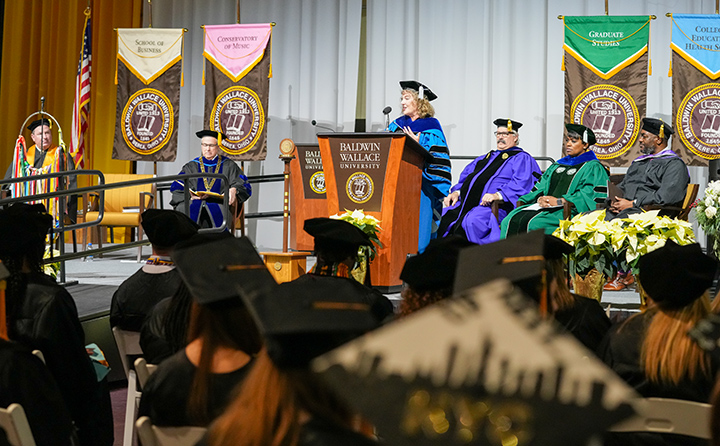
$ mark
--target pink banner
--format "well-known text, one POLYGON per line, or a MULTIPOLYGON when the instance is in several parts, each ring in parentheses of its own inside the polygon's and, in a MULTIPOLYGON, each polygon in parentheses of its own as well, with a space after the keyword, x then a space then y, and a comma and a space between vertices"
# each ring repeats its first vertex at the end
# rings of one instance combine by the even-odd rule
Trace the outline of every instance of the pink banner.
POLYGON ((272 26, 269 24, 205 25, 204 56, 235 82, 239 80, 253 68, 262 58, 271 36, 272 26))

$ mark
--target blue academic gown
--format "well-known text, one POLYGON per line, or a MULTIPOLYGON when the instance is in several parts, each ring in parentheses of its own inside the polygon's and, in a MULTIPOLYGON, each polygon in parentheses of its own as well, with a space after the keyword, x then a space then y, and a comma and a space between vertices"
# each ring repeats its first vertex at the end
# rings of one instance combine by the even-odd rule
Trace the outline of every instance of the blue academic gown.
POLYGON ((442 212, 442 200, 448 195, 452 179, 448 148, 445 136, 438 120, 432 117, 420 118, 413 121, 408 117, 404 115, 392 121, 387 129, 391 132, 401 132, 404 127, 409 127, 414 133, 419 134, 419 144, 428 151, 434 158, 432 162, 426 162, 423 171, 421 191, 419 229, 418 252, 422 252, 432 238, 436 238, 442 212))
POLYGON ((541 170, 533 157, 518 146, 503 150, 496 150, 477 158, 464 169, 457 184, 451 188, 451 192, 461 191, 461 197, 454 205, 443 210, 443 219, 439 236, 443 237, 452 234, 457 234, 465 237, 471 242, 479 244, 491 243, 500 240, 500 226, 490 207, 479 204, 481 197, 487 193, 493 194, 500 192, 505 203, 499 210, 499 216, 501 220, 513 209, 519 197, 529 192, 541 174, 541 170), (471 193, 476 199, 472 202, 468 197, 471 193))

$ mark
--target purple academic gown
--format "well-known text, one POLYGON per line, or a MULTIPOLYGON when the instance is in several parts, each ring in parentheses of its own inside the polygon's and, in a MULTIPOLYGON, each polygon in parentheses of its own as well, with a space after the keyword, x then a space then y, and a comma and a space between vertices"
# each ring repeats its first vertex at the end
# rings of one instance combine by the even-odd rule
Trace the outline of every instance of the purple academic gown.
POLYGON ((451 192, 461 191, 461 197, 453 206, 444 208, 439 233, 439 237, 455 234, 466 237, 470 242, 481 244, 491 243, 500 240, 500 226, 490 207, 478 204, 483 194, 500 192, 505 203, 499 209, 500 221, 514 208, 519 197, 529 192, 541 174, 541 170, 533 157, 517 146, 503 151, 496 150, 476 159, 463 170, 456 185, 451 188, 451 192))

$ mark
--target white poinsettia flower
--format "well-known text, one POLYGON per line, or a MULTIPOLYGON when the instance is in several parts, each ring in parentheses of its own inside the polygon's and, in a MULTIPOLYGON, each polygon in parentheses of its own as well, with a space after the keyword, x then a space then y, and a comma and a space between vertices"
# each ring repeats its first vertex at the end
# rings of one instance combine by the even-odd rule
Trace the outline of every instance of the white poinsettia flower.
POLYGON ((363 210, 357 210, 357 209, 352 212, 351 217, 356 220, 362 220, 365 216, 363 210))
POLYGON ((717 211, 717 208, 714 206, 708 206, 704 211, 707 218, 712 218, 716 215, 717 211))

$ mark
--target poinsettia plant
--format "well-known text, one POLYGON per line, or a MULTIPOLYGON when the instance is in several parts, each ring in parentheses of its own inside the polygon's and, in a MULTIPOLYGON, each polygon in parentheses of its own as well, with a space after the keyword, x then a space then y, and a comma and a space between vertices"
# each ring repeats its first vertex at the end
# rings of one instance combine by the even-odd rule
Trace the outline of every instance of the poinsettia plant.
POLYGON ((720 209, 720 180, 716 180, 708 183, 704 197, 696 201, 694 205, 696 217, 699 225, 707 235, 713 236, 713 244, 712 248, 716 255, 720 254, 720 216, 718 212, 720 209))
POLYGON ((631 268, 636 274, 638 260, 643 255, 661 247, 670 239, 681 245, 695 243, 695 237, 692 226, 689 222, 658 215, 660 210, 631 214, 628 218, 605 221, 605 212, 601 211, 578 215, 571 220, 562 220, 553 235, 574 246, 575 250, 569 257, 569 267, 572 277, 576 274, 582 277, 595 268, 607 277, 612 277, 618 270, 627 271, 631 268))

